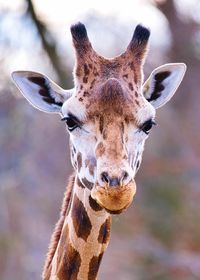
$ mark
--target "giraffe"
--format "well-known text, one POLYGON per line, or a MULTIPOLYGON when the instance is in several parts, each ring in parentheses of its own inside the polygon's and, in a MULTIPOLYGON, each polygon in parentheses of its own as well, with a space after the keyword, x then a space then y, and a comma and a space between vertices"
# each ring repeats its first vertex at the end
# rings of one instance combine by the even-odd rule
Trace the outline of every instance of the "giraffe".
POLYGON ((72 39, 75 50, 76 62, 74 70, 74 79, 75 85, 73 89, 65 90, 61 88, 45 75, 29 71, 16 71, 12 73, 12 78, 23 95, 33 106, 42 111, 50 113, 58 113, 66 126, 70 139, 71 161, 75 171, 74 175, 70 178, 64 198, 59 220, 52 236, 42 276, 44 280, 96 280, 101 261, 110 239, 111 221, 112 214, 119 214, 129 206, 133 200, 136 190, 135 176, 140 166, 145 142, 151 129, 155 124, 155 110, 169 101, 174 94, 182 80, 187 66, 183 63, 172 63, 163 65, 155 69, 147 80, 143 82, 143 66, 148 48, 150 30, 141 25, 137 25, 132 38, 125 52, 115 58, 107 59, 97 54, 90 43, 85 26, 81 22, 71 26, 72 39))

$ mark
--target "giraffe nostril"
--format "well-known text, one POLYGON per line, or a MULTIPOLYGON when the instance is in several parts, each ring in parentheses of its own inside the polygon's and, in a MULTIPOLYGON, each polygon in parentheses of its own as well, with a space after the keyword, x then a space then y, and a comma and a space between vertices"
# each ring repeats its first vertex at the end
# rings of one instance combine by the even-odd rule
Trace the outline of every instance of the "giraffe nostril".
POLYGON ((103 172, 101 175, 101 180, 105 183, 109 185, 110 187, 119 186, 120 184, 120 179, 116 177, 110 177, 107 172, 103 172))
POLYGON ((122 185, 123 185, 124 181, 126 181, 129 176, 128 172, 124 171, 120 174, 122 175, 118 177, 114 177, 108 176, 110 175, 106 172, 102 172, 101 177, 102 182, 107 184, 111 187, 116 187, 122 185))
POLYGON ((109 176, 107 172, 103 172, 101 175, 101 180, 106 183, 109 183, 110 179, 109 181, 109 176))
POLYGON ((124 171, 122 172, 122 176, 121 180, 122 182, 127 179, 129 175, 128 172, 124 171))

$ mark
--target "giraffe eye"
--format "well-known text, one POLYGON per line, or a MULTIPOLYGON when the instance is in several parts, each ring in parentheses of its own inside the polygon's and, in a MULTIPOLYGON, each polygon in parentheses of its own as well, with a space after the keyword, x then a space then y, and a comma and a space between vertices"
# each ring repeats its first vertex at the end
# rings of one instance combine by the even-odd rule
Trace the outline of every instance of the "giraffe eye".
POLYGON ((140 128, 144 133, 148 135, 153 125, 157 125, 156 124, 153 120, 149 119, 151 120, 146 121, 140 128))
POLYGON ((78 127, 78 125, 75 121, 74 119, 73 121, 73 119, 69 117, 69 118, 66 119, 66 123, 68 127, 69 131, 73 131, 74 129, 78 127))
POLYGON ((78 121, 75 117, 71 116, 67 116, 69 117, 65 117, 60 120, 67 122, 66 123, 69 131, 71 132, 78 127, 80 127, 80 125, 78 121))

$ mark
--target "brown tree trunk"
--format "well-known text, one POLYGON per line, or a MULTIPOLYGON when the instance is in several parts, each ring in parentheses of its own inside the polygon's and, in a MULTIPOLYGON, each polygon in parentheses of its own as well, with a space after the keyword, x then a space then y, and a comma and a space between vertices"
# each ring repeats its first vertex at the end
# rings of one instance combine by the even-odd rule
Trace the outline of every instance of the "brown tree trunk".
POLYGON ((45 25, 38 17, 35 10, 33 5, 32 0, 25 0, 27 3, 27 13, 31 18, 36 28, 44 49, 49 58, 52 65, 55 71, 58 76, 59 82, 62 86, 68 88, 72 87, 72 77, 68 74, 59 57, 56 50, 56 44, 54 39, 51 33, 45 25))
POLYGON ((200 61, 195 52, 194 43, 194 37, 199 29, 199 24, 193 20, 195 19, 189 18, 185 19, 179 15, 176 9, 174 0, 169 0, 162 2, 156 0, 156 5, 159 10, 164 14, 168 21, 171 33, 172 39, 172 45, 168 55, 172 62, 182 62, 186 63, 188 68, 186 74, 186 75, 180 88, 181 93, 177 95, 175 105, 176 106, 180 107, 180 109, 187 110, 196 105, 197 100, 200 101, 199 86, 199 81, 200 61))

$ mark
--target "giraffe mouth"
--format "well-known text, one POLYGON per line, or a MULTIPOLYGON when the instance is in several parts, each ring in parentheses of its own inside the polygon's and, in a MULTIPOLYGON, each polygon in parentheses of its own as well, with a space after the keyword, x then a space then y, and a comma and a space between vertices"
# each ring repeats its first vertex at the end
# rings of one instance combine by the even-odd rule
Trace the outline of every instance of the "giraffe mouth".
POLYGON ((119 214, 124 210, 129 207, 129 206, 133 200, 133 198, 136 192, 136 186, 135 181, 131 181, 126 185, 113 188, 108 186, 104 186, 102 187, 98 185, 97 185, 92 189, 91 194, 92 198, 101 206, 110 213, 113 214, 119 214))

